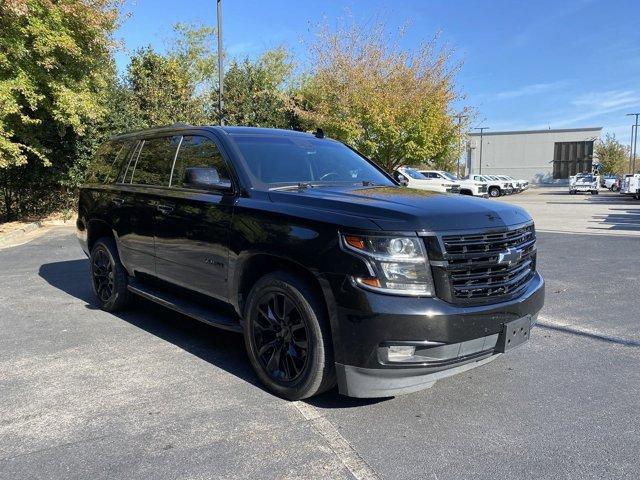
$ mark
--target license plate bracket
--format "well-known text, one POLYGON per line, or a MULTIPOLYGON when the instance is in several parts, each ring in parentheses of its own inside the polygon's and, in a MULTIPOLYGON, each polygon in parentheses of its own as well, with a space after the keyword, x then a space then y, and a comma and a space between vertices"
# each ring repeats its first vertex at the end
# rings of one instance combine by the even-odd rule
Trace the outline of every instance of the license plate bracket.
POLYGON ((526 316, 515 320, 511 321, 504 324, 496 345, 496 351, 500 353, 506 352, 528 341, 530 335, 531 321, 531 316, 526 316))

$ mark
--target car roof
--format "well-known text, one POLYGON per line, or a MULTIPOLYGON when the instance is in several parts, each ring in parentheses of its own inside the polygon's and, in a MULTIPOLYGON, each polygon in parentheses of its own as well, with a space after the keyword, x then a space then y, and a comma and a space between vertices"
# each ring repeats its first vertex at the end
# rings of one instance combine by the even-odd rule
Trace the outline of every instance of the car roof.
POLYGON ((199 126, 180 123, 176 123, 172 125, 143 129, 135 131, 118 134, 111 138, 115 140, 130 138, 131 137, 144 136, 156 134, 169 134, 175 131, 196 130, 204 130, 221 131, 230 135, 258 135, 281 136, 291 136, 314 137, 316 136, 312 133, 290 130, 258 127, 236 126, 199 125, 199 126))

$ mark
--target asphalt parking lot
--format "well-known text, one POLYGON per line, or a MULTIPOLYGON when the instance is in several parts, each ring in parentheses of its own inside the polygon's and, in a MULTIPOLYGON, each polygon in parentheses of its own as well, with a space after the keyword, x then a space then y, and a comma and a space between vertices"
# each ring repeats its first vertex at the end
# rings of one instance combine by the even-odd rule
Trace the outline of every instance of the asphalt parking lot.
POLYGON ((307 402, 286 402, 262 390, 248 363, 240 336, 216 330, 141 300, 135 309, 115 316, 95 308, 88 281, 88 265, 69 227, 52 228, 23 245, 0 250, 0 479, 124 479, 284 478, 567 479, 640 478, 640 220, 640 203, 616 194, 569 196, 565 189, 533 189, 522 194, 497 200, 524 205, 538 222, 539 268, 547 281, 547 302, 530 342, 487 365, 439 382, 430 390, 390 399, 358 400, 341 397, 334 390, 307 402))

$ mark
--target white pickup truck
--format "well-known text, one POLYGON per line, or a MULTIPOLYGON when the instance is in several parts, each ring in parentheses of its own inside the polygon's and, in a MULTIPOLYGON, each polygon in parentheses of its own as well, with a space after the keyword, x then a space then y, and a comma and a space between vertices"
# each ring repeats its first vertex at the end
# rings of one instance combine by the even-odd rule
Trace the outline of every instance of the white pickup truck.
POLYGON ((640 200, 640 174, 628 174, 624 176, 621 184, 620 193, 626 195, 632 195, 635 199, 640 200))
POLYGON ((447 181, 454 182, 460 185, 460 194, 483 197, 488 197, 488 187, 487 183, 468 179, 460 179, 446 171, 432 170, 420 170, 420 173, 424 175, 425 177, 442 181, 447 181))
POLYGON ((400 167, 396 169, 394 176, 397 180, 403 180, 398 177, 398 173, 407 180, 407 187, 444 193, 460 193, 460 185, 457 181, 453 181, 445 178, 426 177, 421 172, 414 168, 410 167, 400 167))
POLYGON ((584 193, 589 192, 593 195, 599 194, 598 179, 594 175, 587 173, 580 173, 570 177, 569 193, 574 194, 582 192, 584 193))
POLYGON ((488 195, 491 197, 497 197, 511 193, 513 189, 510 182, 500 180, 496 177, 492 176, 478 175, 474 175, 469 178, 475 181, 486 183, 488 186, 488 195))

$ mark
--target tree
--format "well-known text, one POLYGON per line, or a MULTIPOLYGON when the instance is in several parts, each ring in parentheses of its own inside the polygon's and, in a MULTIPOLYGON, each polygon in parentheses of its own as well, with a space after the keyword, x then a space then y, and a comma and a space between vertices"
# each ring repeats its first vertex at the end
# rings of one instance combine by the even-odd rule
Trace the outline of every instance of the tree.
POLYGON ((604 140, 598 140, 595 146, 594 153, 599 160, 602 166, 602 173, 618 175, 623 174, 628 169, 629 148, 621 143, 616 139, 615 134, 611 134, 607 133, 604 140))
POLYGON ((232 61, 225 75, 224 83, 225 101, 224 117, 227 124, 263 127, 284 128, 296 128, 297 124, 290 99, 290 92, 294 65, 286 49, 278 48, 266 52, 254 62, 247 59, 241 62, 232 61))
POLYGON ((310 62, 313 66, 303 82, 297 101, 297 111, 307 128, 320 127, 329 135, 347 142, 366 155, 372 158, 389 171, 402 164, 413 165, 428 163, 439 165, 455 164, 454 152, 460 143, 459 132, 452 117, 452 105, 459 97, 454 88, 454 76, 458 68, 450 65, 451 53, 438 47, 437 38, 420 46, 415 53, 408 53, 399 47, 402 32, 395 36, 386 35, 384 25, 380 24, 367 32, 354 26, 332 32, 325 28, 321 30, 317 41, 310 48, 310 62))
POLYGON ((4 195, 3 210, 6 217, 14 216, 33 206, 34 196, 45 195, 47 186, 58 184, 72 162, 76 140, 86 133, 87 125, 99 119, 104 111, 102 98, 105 87, 114 70, 112 58, 113 43, 111 36, 118 22, 117 4, 111 0, 88 0, 75 2, 47 0, 0 0, 0 125, 0 186, 4 195))

